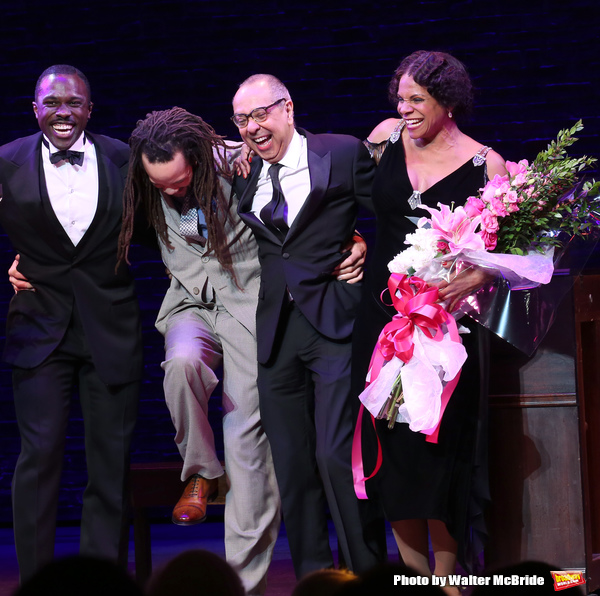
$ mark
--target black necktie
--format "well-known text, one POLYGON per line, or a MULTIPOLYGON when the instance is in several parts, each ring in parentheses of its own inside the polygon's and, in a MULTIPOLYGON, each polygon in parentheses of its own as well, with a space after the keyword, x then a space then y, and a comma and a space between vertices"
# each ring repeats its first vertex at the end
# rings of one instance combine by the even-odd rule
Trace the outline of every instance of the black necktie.
POLYGON ((50 155, 50 161, 53 165, 63 160, 68 162, 72 165, 77 165, 81 166, 83 163, 84 153, 80 151, 66 150, 61 150, 50 155))
POLYGON ((279 239, 283 241, 289 229, 285 218, 287 207, 280 183, 279 178, 279 171, 283 165, 280 164, 272 164, 269 169, 269 173, 273 186, 273 193, 271 201, 263 207, 260 213, 261 218, 266 226, 277 235, 279 239))

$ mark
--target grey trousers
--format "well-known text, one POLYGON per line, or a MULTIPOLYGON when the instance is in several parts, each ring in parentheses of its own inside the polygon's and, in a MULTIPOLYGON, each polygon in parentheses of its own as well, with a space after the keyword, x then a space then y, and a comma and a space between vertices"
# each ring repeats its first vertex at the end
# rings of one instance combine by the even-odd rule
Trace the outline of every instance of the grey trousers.
POLYGON ((214 436, 207 417, 209 399, 218 382, 214 369, 223 364, 223 428, 226 472, 229 484, 225 508, 225 545, 226 559, 239 573, 248 594, 263 594, 266 588, 266 576, 280 525, 280 503, 269 444, 260 421, 257 376, 256 341, 252 334, 223 307, 219 305, 213 310, 193 306, 169 316, 165 337, 164 392, 176 432, 175 441, 184 461, 182 481, 197 473, 206 478, 216 478, 224 473, 215 451, 214 436))

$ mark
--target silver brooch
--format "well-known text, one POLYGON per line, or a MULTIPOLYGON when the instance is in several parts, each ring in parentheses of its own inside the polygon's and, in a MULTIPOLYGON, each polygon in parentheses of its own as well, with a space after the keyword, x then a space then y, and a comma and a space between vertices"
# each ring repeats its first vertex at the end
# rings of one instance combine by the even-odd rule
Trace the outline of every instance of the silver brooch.
POLYGON ((487 146, 485 146, 477 152, 473 158, 473 162, 474 166, 479 167, 486 163, 486 157, 491 148, 487 146))
POLYGON ((421 192, 416 190, 414 190, 412 194, 408 200, 409 205, 413 211, 415 209, 421 205, 421 192))
POLYGON ((478 167, 484 164, 486 160, 485 156, 483 156, 478 153, 473 158, 473 162, 474 166, 478 167))
POLYGON ((401 132, 402 131, 394 130, 391 134, 389 138, 389 140, 392 144, 396 143, 399 138, 400 138, 401 132))

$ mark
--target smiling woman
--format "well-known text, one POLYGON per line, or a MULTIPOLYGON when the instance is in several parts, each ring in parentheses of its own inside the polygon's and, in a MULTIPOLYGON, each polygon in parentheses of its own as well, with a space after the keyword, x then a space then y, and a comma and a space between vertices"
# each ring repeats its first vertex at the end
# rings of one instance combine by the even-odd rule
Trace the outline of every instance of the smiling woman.
POLYGON ((53 146, 60 150, 67 150, 78 140, 86 127, 91 114, 93 104, 90 99, 89 83, 78 74, 51 73, 47 75, 43 73, 36 87, 36 96, 32 106, 38 121, 40 128, 53 146))
MULTIPOLYGON (((450 55, 437 52, 418 51, 404 59, 394 74, 389 87, 389 94, 401 118, 386 120, 375 128, 366 144, 379 163, 373 186, 373 198, 377 219, 377 242, 366 280, 362 303, 354 329, 353 380, 356 396, 362 392, 371 355, 380 331, 395 313, 393 307, 387 311, 380 298, 389 277, 387 265, 403 247, 405 236, 416 229, 407 217, 425 215, 420 206, 436 207, 439 202, 460 204, 483 187, 488 177, 505 173, 504 161, 498 154, 461 132, 456 121, 468 112, 472 102, 472 86, 464 65, 450 55)), ((427 443, 425 435, 410 430, 406 424, 397 424, 390 430, 387 420, 369 420, 362 428, 366 475, 374 469, 379 443, 383 454, 381 469, 365 484, 369 497, 377 495, 391 524, 404 562, 424 576, 431 575, 428 557, 428 539, 430 535, 435 558, 435 576, 446 576, 453 573, 457 556, 465 569, 470 569, 485 530, 482 524, 482 506, 486 493, 486 468, 476 448, 481 442, 476 430, 480 428, 481 402, 485 397, 484 383, 480 386, 479 355, 481 338, 476 325, 464 324, 472 328, 464 343, 469 355, 459 383, 445 411, 437 444, 427 443)), ((448 300, 450 310, 456 301, 478 289, 489 276, 473 267, 449 283, 442 282, 439 291, 440 300, 448 300)), ((448 593, 458 593, 457 588, 447 588, 448 593)))
POLYGON ((404 122, 409 135, 418 145, 422 146, 439 134, 447 118, 451 118, 451 112, 447 110, 430 95, 425 88, 417 84, 411 76, 404 74, 398 83, 398 111, 404 122))

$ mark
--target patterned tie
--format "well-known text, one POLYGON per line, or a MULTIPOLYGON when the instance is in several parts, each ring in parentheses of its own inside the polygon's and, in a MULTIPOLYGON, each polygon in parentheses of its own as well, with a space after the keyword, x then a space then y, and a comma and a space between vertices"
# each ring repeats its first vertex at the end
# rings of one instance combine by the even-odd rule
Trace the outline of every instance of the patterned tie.
POLYGON ((180 233, 186 239, 198 242, 203 246, 207 243, 203 232, 207 229, 205 217, 201 210, 196 207, 191 197, 186 196, 183 203, 180 221, 180 233))
POLYGON ((271 201, 263 207, 260 213, 261 218, 266 226, 282 241, 284 240, 289 228, 286 222, 287 206, 281 187, 279 179, 279 171, 283 165, 279 164, 272 164, 269 169, 269 173, 273 186, 273 193, 271 201))

